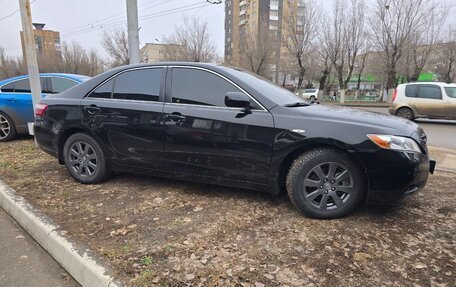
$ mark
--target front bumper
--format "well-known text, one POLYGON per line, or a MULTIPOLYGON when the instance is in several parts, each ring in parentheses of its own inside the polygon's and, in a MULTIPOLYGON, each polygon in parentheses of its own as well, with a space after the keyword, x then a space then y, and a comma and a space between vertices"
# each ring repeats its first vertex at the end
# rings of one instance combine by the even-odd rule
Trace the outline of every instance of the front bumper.
POLYGON ((402 152, 387 150, 380 150, 375 152, 364 154, 362 155, 365 166, 368 179, 368 185, 367 202, 378 203, 391 203, 399 201, 406 195, 418 192, 424 188, 427 182, 429 173, 433 174, 436 164, 434 160, 430 159, 428 155, 424 154, 408 152, 402 152))

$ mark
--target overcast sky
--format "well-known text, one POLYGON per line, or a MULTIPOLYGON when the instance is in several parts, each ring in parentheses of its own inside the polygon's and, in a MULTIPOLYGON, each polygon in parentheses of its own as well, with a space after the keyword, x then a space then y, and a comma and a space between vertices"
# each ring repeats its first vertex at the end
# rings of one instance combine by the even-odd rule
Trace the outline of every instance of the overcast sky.
MULTIPOLYGON (((100 38, 103 31, 118 27, 126 27, 126 7, 125 0, 31 0, 33 22, 46 23, 45 29, 60 31, 62 41, 76 41, 80 43, 86 48, 96 48, 104 57, 106 55, 100 45, 100 38)), ((220 55, 223 55, 224 31, 224 4, 216 5, 205 3, 205 0, 138 0, 139 11, 140 41, 141 46, 148 42, 160 42, 164 36, 170 34, 176 26, 180 27, 184 13, 190 17, 196 17, 209 22, 210 34, 218 49, 220 55)), ((0 0, 0 45, 6 48, 8 55, 17 56, 21 54, 19 31, 22 30, 19 12, 14 13, 19 7, 19 0, 0 0)), ((442 0, 449 8, 449 16, 456 25, 456 0, 442 0)), ((332 0, 315 0, 327 7, 332 0)))

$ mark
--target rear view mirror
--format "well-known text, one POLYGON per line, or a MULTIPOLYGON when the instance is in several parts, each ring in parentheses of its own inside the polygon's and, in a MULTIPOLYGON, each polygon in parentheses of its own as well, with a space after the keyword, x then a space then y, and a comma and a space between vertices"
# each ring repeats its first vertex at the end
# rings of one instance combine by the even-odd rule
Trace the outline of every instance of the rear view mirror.
POLYGON ((250 105, 250 98, 245 94, 241 92, 227 92, 225 96, 225 105, 228 107, 233 107, 249 109, 250 105))

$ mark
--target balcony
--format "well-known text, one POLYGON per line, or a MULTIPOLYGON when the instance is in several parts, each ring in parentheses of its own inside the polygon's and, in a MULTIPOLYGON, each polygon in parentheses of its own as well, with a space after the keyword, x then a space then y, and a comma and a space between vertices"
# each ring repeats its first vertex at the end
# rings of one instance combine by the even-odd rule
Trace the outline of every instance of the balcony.
POLYGON ((247 2, 248 1, 244 0, 240 2, 239 5, 240 7, 247 4, 247 2))
POLYGON ((247 22, 247 20, 245 19, 241 20, 240 19, 239 24, 240 26, 246 24, 247 22))
POLYGON ((239 14, 241 16, 246 14, 247 12, 247 10, 241 10, 239 14))

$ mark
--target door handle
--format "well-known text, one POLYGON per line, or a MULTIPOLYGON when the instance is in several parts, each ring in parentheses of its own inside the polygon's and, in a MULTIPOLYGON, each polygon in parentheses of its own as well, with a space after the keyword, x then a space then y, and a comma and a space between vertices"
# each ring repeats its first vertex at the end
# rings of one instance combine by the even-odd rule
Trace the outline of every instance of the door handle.
POLYGON ((84 109, 85 110, 90 114, 92 115, 98 113, 100 110, 100 108, 95 105, 88 105, 90 106, 85 106, 84 109))
POLYGON ((185 121, 186 117, 181 114, 177 112, 172 112, 174 113, 168 114, 166 116, 167 120, 168 119, 172 122, 176 123, 180 122, 185 121))

